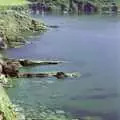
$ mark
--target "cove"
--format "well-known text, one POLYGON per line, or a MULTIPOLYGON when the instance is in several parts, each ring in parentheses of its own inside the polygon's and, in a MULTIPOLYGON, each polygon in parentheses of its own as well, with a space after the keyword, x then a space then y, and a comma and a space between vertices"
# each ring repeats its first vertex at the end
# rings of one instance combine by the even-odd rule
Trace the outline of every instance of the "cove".
POLYGON ((63 64, 61 64, 54 66, 43 66, 27 67, 20 71, 31 71, 42 72, 46 71, 48 72, 52 71, 75 72, 80 72, 83 76, 83 77, 71 79, 59 80, 55 78, 44 78, 18 79, 14 81, 15 87, 13 88, 9 88, 7 91, 13 103, 17 104, 24 108, 27 117, 30 118, 30 113, 35 119, 34 115, 39 120, 40 106, 45 106, 49 108, 54 111, 58 110, 62 110, 69 113, 77 118, 84 118, 88 116, 96 117, 95 120, 99 119, 106 120, 120 120, 120 107, 119 103, 120 99, 120 88, 119 84, 120 74, 120 53, 119 55, 120 47, 120 37, 119 33, 120 29, 120 16, 108 16, 92 15, 84 16, 86 15, 78 16, 72 16, 64 15, 66 16, 56 15, 46 15, 44 16, 34 16, 35 18, 40 19, 42 18, 44 21, 50 25, 58 25, 58 28, 49 30, 45 33, 35 37, 31 39, 31 44, 26 45, 20 48, 11 48, 5 51, 4 54, 12 58, 26 58, 48 60, 56 60, 67 61, 63 64))

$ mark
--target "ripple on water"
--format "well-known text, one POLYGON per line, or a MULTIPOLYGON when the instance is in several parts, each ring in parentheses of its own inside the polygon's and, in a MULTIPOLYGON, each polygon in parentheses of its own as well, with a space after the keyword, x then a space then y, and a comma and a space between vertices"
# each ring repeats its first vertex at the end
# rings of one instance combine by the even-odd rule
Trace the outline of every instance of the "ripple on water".
POLYGON ((18 105, 13 105, 13 108, 16 113, 17 119, 18 120, 25 120, 25 112, 23 108, 18 105))
POLYGON ((106 90, 103 88, 102 88, 98 87, 100 88, 91 88, 87 90, 92 92, 97 91, 101 91, 99 92, 104 91, 106 90))
POLYGON ((54 110, 56 109, 53 110, 44 106, 40 106, 34 107, 30 106, 32 107, 29 107, 29 109, 26 109, 25 112, 26 120, 72 120, 72 117, 68 115, 62 110, 54 110))

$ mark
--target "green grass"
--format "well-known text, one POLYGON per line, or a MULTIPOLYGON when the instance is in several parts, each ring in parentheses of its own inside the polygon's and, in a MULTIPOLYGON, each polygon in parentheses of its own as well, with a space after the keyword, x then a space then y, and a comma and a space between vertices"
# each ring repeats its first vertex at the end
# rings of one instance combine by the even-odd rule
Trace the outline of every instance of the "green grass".
POLYGON ((12 5, 10 6, 17 5, 23 5, 27 3, 29 3, 25 0, 0 0, 0 5, 3 6, 9 6, 12 5))
POLYGON ((116 1, 120 6, 120 0, 116 0, 116 1))

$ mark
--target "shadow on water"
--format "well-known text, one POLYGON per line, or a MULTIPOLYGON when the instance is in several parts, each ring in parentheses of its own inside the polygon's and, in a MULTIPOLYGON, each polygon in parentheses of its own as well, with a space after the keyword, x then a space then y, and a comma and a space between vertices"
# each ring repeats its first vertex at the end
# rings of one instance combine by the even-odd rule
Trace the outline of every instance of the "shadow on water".
POLYGON ((65 110, 68 111, 73 114, 73 116, 77 117, 79 120, 89 120, 89 119, 86 118, 92 118, 90 120, 119 120, 119 113, 116 111, 112 111, 108 113, 106 112, 96 112, 92 111, 94 112, 90 111, 81 109, 78 109, 74 108, 76 109, 67 107, 66 108, 64 107, 65 110))
POLYGON ((87 78, 92 76, 92 74, 88 72, 89 73, 85 73, 81 75, 81 78, 87 78))
POLYGON ((119 97, 120 96, 116 93, 107 93, 109 94, 101 93, 103 94, 99 94, 88 96, 76 96, 71 98, 71 100, 82 100, 95 99, 107 99, 119 97))
POLYGON ((91 91, 104 91, 106 89, 102 88, 92 88, 87 90, 91 91))

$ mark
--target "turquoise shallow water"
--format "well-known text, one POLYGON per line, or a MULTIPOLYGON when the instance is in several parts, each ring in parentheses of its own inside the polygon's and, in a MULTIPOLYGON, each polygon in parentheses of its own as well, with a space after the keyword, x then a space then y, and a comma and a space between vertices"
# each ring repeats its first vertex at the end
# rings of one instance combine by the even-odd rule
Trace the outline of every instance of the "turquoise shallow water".
POLYGON ((28 79, 24 79, 14 80, 15 87, 8 89, 8 93, 14 103, 19 104, 27 111, 31 108, 33 108, 37 115, 39 114, 38 109, 40 105, 46 106, 54 111, 58 109, 63 110, 70 113, 78 118, 88 116, 100 116, 102 120, 120 120, 120 103, 119 105, 120 97, 120 48, 120 17, 114 16, 66 16, 48 15, 43 17, 41 16, 33 16, 38 19, 42 18, 45 22, 51 25, 59 25, 60 27, 56 29, 49 30, 45 33, 39 36, 35 36, 32 40, 32 44, 26 45, 23 47, 14 49, 9 49, 3 53, 10 57, 17 58, 22 58, 43 59, 52 60, 50 59, 67 61, 66 63, 54 66, 39 66, 22 69, 25 71, 43 72, 44 71, 55 71, 76 72, 80 72, 83 76, 79 78, 60 80, 53 78, 42 78, 28 79))

